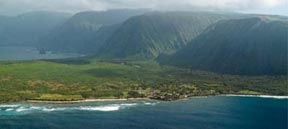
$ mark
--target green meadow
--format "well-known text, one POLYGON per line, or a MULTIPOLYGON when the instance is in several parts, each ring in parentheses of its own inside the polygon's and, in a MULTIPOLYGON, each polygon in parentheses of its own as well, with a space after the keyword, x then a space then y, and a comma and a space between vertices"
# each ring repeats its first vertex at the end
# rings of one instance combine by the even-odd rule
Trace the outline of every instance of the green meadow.
POLYGON ((58 100, 65 101, 87 99, 116 98, 134 98, 145 97, 163 100, 173 100, 187 97, 203 95, 232 94, 258 94, 281 95, 288 95, 286 88, 287 82, 287 76, 245 76, 217 74, 209 72, 197 71, 186 69, 167 66, 162 66, 153 61, 101 61, 81 59, 69 59, 65 60, 50 60, 34 61, 0 62, 0 103, 12 102, 30 100, 58 100))

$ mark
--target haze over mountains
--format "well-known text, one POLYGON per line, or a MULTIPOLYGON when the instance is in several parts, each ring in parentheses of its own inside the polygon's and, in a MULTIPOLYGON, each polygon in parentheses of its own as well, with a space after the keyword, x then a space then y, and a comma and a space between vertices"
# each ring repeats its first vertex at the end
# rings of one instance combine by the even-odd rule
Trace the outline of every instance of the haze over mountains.
POLYGON ((70 16, 71 15, 66 13, 52 12, 33 12, 15 16, 0 16, 0 45, 12 45, 31 46, 35 46, 38 42, 39 38, 43 37, 50 33, 53 29, 63 24, 70 16))
POLYGON ((112 10, 108 11, 104 11, 98 12, 94 11, 88 12, 81 12, 76 14, 68 20, 62 25, 54 31, 47 36, 40 40, 41 48, 61 52, 74 52, 88 54, 95 54, 105 41, 114 31, 119 25, 117 25, 121 23, 133 16, 140 15, 146 12, 146 10, 112 10))
POLYGON ((164 65, 171 65, 181 67, 185 67, 222 73, 252 75, 256 75, 269 74, 274 75, 287 74, 287 17, 267 15, 247 15, 235 13, 187 12, 150 12, 147 10, 116 10, 104 12, 85 12, 79 13, 69 18, 68 14, 51 13, 44 15, 25 15, 12 18, 17 19, 12 22, 7 22, 10 17, 0 16, 0 45, 32 45, 40 49, 58 52, 69 52, 93 55, 93 58, 104 59, 157 60, 164 65))

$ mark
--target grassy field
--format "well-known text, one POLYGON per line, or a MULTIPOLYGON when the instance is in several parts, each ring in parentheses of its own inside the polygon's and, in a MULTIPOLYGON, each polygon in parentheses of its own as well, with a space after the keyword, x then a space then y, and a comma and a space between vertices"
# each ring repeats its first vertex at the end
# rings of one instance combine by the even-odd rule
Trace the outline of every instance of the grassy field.
POLYGON ((259 94, 282 95, 287 95, 287 76, 250 76, 222 75, 200 71, 196 71, 165 66, 161 66, 152 61, 114 61, 106 62, 86 60, 50 60, 48 61, 34 61, 12 62, 0 62, 0 103, 20 101, 31 99, 52 100, 74 100, 92 98, 119 98, 148 97, 166 100, 171 100, 189 96, 236 93, 234 94, 259 94))

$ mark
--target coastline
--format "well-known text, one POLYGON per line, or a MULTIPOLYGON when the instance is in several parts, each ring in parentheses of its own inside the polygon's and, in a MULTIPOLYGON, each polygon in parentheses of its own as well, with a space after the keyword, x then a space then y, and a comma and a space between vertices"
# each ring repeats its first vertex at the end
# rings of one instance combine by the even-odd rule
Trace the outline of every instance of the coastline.
MULTIPOLYGON (((73 104, 77 103, 94 102, 99 102, 116 101, 125 101, 142 100, 151 100, 166 101, 164 100, 155 99, 147 98, 129 98, 123 99, 124 98, 120 99, 87 99, 71 101, 58 101, 40 100, 26 100, 21 102, 38 103, 56 104, 73 104)), ((255 97, 264 98, 281 99, 288 99, 288 96, 284 96, 270 95, 252 95, 246 94, 248 95, 242 94, 218 94, 220 95, 216 95, 198 96, 193 96, 185 98, 178 99, 176 100, 171 100, 173 101, 189 99, 198 98, 206 97, 217 96, 235 97, 255 97)), ((10 103, 6 103, 7 104, 12 103, 18 103, 16 102, 8 102, 10 103)), ((5 104, 5 103, 1 103, 0 102, 0 106, 1 104, 5 104)), ((22 101, 17 101, 20 102, 22 101)), ((169 102, 168 100, 167 102, 169 102)))
POLYGON ((247 95, 249 94, 246 95, 242 94, 244 95, 238 94, 225 94, 221 95, 218 96, 226 96, 230 97, 228 96, 234 97, 232 96, 239 97, 254 97, 267 98, 282 99, 288 99, 288 96, 284 96, 270 95, 247 95))
MULTIPOLYGON (((116 101, 125 101, 142 100, 153 100, 153 99, 147 98, 129 98, 125 99, 88 99, 72 101, 57 101, 39 100, 28 100, 25 102, 34 103, 42 103, 59 104, 70 104, 77 103, 94 102, 99 102, 116 101)), ((268 95, 251 95, 231 94, 222 94, 220 95, 216 95, 198 96, 193 96, 181 99, 177 99, 180 100, 187 99, 192 98, 190 99, 202 97, 219 96, 236 97, 255 97, 266 98, 283 99, 288 99, 288 96, 284 96, 268 95)), ((162 101, 164 100, 160 100, 158 101, 162 101)), ((154 100, 158 100, 156 99, 154 99, 154 100)))
POLYGON ((58 104, 69 104, 78 103, 93 102, 100 102, 115 101, 124 101, 139 100, 147 100, 150 98, 129 98, 125 99, 86 99, 82 100, 68 101, 56 101, 40 100, 26 100, 26 102, 33 103, 43 103, 58 104))

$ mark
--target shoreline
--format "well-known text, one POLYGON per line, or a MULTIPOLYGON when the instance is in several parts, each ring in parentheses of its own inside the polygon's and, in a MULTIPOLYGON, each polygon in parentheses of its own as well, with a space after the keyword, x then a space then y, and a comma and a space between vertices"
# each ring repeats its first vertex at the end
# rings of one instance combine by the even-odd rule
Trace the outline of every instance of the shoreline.
MULTIPOLYGON (((125 98, 127 99, 121 98, 123 99, 87 99, 71 101, 58 101, 40 100, 29 100, 23 101, 21 102, 37 103, 55 104, 74 104, 78 103, 93 102, 101 102, 118 101, 125 101, 142 100, 156 100, 158 99, 144 98, 125 98)), ((235 97, 255 97, 264 98, 281 99, 288 99, 288 96, 284 96, 270 95, 252 95, 246 94, 248 95, 240 94, 218 94, 220 95, 216 95, 198 96, 193 96, 185 98, 174 100, 173 101, 189 99, 198 98, 206 97, 217 96, 235 97)), ((16 102, 9 102, 12 103, 18 103, 16 102)), ((2 104, 6 104, 4 103, 0 103, 0 105, 2 104)), ((165 101, 163 100, 157 100, 160 101, 165 101)), ((18 101, 20 102, 22 101, 18 101)), ((168 100, 167 102, 169 102, 168 100)))
POLYGON ((284 96, 270 95, 251 95, 247 94, 249 95, 246 95, 242 94, 244 95, 240 94, 225 94, 221 95, 217 95, 220 96, 225 96, 230 97, 228 96, 232 97, 236 96, 234 97, 254 97, 267 98, 282 99, 288 99, 288 96, 284 96))
POLYGON ((26 100, 26 102, 33 103, 43 103, 58 104, 69 104, 78 103, 93 102, 102 102, 117 101, 123 101, 138 100, 149 100, 149 98, 129 98, 125 99, 86 99, 82 100, 68 101, 57 101, 41 100, 26 100))
MULTIPOLYGON (((248 95, 240 94, 221 94, 217 95, 213 95, 199 96, 193 96, 181 99, 174 100, 172 101, 185 100, 193 99, 196 98, 194 99, 199 98, 204 98, 216 96, 229 97, 251 97, 264 98, 279 99, 288 99, 288 96, 284 96, 272 95, 252 95, 246 94, 248 95)), ((164 100, 160 100, 158 101, 162 101, 164 100)), ((166 101, 169 102, 171 101, 166 101)))
MULTIPOLYGON (((77 103, 94 102, 101 102, 118 101, 123 101, 140 100, 156 100, 158 99, 142 98, 130 98, 126 99, 88 99, 72 101, 56 101, 38 100, 28 100, 25 102, 36 103, 43 103, 60 104, 70 104, 77 103)), ((270 95, 250 95, 232 94, 223 94, 219 95, 215 95, 199 96, 194 96, 181 99, 177 99, 180 100, 194 98, 204 97, 219 96, 236 97, 255 97, 266 98, 283 99, 288 99, 288 96, 284 96, 270 95)), ((162 101, 164 100, 160 100, 158 101, 162 101)), ((176 99, 175 101, 177 101, 176 99)))

